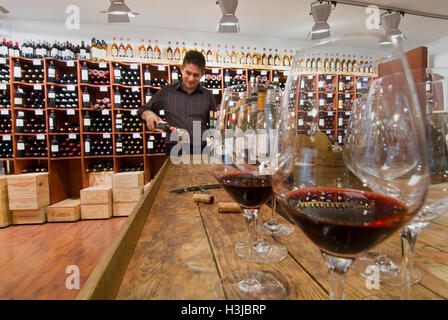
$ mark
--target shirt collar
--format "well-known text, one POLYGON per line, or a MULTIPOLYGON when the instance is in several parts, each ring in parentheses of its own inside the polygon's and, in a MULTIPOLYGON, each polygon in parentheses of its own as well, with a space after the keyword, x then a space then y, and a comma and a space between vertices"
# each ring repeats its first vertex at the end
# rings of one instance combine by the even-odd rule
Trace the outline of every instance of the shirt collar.
MULTIPOLYGON (((175 85, 175 90, 177 91, 181 91, 185 93, 187 93, 183 88, 181 84, 181 81, 178 81, 175 85)), ((196 92, 200 93, 202 94, 204 89, 202 88, 200 84, 196 87, 196 88, 192 93, 192 94, 196 92)))

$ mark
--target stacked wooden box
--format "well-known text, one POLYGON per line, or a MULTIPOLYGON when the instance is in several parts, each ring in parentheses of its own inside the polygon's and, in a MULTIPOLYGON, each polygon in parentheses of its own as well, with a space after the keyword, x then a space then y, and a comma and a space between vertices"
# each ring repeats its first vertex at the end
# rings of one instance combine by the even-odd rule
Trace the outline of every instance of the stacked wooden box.
POLYGON ((90 187, 80 190, 81 214, 81 219, 106 219, 112 217, 112 188, 108 186, 98 186, 94 187, 90 187))
POLYGON ((125 172, 114 174, 113 179, 113 200, 114 216, 129 216, 129 215, 142 198, 143 193, 144 179, 144 173, 140 171, 138 172, 125 172))
POLYGON ((5 227, 11 224, 12 222, 11 212, 9 209, 8 199, 7 184, 7 180, 6 176, 1 176, 0 179, 0 227, 5 227))
POLYGON ((90 187, 99 186, 108 186, 112 187, 112 178, 114 174, 114 172, 112 171, 109 171, 105 172, 93 172, 89 173, 89 185, 90 187))
POLYGON ((12 210, 12 216, 13 224, 23 224, 42 223, 46 222, 46 215, 47 207, 50 203, 49 184, 49 178, 48 173, 30 173, 26 174, 22 174, 7 176, 7 185, 8 191, 9 209, 12 210))
POLYGON ((47 220, 50 222, 63 222, 76 221, 80 219, 80 198, 69 198, 57 203, 52 205, 47 208, 47 220))

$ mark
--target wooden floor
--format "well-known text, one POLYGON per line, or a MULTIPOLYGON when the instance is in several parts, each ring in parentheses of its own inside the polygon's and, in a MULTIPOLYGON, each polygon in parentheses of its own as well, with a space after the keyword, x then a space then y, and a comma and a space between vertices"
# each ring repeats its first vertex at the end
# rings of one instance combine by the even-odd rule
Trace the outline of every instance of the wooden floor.
POLYGON ((81 288, 115 236, 128 217, 114 217, 106 220, 86 220, 68 223, 48 223, 40 225, 14 225, 0 229, 0 299, 74 299, 80 291, 75 289, 69 290, 66 286, 67 277, 73 276, 73 271, 66 273, 66 267, 74 265, 79 268, 81 288))

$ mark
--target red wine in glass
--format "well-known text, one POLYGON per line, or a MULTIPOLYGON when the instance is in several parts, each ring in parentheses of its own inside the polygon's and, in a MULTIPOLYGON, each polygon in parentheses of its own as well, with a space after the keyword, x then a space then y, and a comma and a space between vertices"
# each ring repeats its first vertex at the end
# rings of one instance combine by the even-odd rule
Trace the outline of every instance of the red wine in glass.
POLYGON ((255 176, 243 173, 239 173, 235 174, 231 174, 217 177, 218 181, 233 199, 243 207, 253 208, 254 207, 259 207, 268 201, 272 196, 272 188, 271 177, 266 175, 255 176))
POLYGON ((398 230, 410 216, 405 204, 393 198, 371 192, 346 189, 316 188, 305 188, 289 193, 281 203, 284 210, 307 235, 317 245, 325 252, 335 256, 351 257, 378 244, 398 230))

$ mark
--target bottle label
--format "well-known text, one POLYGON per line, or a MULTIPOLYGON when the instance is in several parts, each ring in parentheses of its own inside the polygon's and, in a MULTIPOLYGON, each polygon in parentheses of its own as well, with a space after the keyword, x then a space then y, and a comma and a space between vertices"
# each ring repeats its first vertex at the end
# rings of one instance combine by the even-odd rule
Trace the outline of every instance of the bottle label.
POLYGON ((90 101, 90 95, 88 94, 83 94, 83 101, 87 103, 91 102, 90 101))
POLYGON ((56 98, 56 96, 55 92, 49 92, 48 96, 51 100, 52 99, 56 98))
POLYGON ((115 78, 121 78, 121 71, 117 69, 118 70, 114 70, 114 74, 115 78))
POLYGON ((153 142, 152 141, 148 141, 147 145, 148 147, 148 149, 153 149, 153 142))
POLYGON ((51 145, 51 152, 59 152, 59 146, 57 145, 51 145))
POLYGON ((21 78, 22 76, 22 74, 21 67, 17 67, 17 66, 13 68, 14 72, 14 76, 18 78, 21 78))
POLYGON ((178 73, 173 73, 172 76, 173 81, 174 80, 178 80, 178 73))
POLYGON ((8 54, 8 47, 4 46, 1 46, 0 49, 0 55, 7 56, 8 54))
POLYGON ((88 79, 88 70, 82 70, 81 75, 81 77, 83 81, 87 81, 88 79))
POLYGON ((49 125, 50 129, 54 129, 54 122, 53 118, 49 118, 49 125))
POLYGON ((49 71, 48 69, 49 76, 54 77, 55 77, 56 74, 56 70, 53 68, 49 68, 49 71))
POLYGON ((147 81, 151 81, 151 73, 149 72, 145 72, 144 75, 144 79, 147 81))
POLYGON ((147 103, 151 100, 152 96, 150 95, 146 95, 145 98, 145 103, 147 103))
POLYGON ((21 98, 15 98, 14 101, 15 105, 22 105, 23 103, 23 99, 21 98))
POLYGON ((25 150, 25 143, 18 143, 17 145, 17 149, 21 151, 24 150, 25 150))
POLYGON ((86 141, 85 144, 85 152, 88 153, 90 152, 90 142, 86 141))
POLYGON ((89 118, 85 118, 84 121, 84 126, 90 126, 91 124, 91 120, 89 118))
POLYGON ((116 104, 121 104, 121 95, 115 95, 114 98, 114 100, 116 104))
POLYGON ((16 119, 16 126, 19 127, 23 127, 24 125, 24 120, 22 119, 16 119))
MULTIPOLYGON (((118 147, 116 148, 122 148, 122 142, 117 142, 116 146, 118 147)), ((118 149, 117 150, 118 152, 118 149)))

